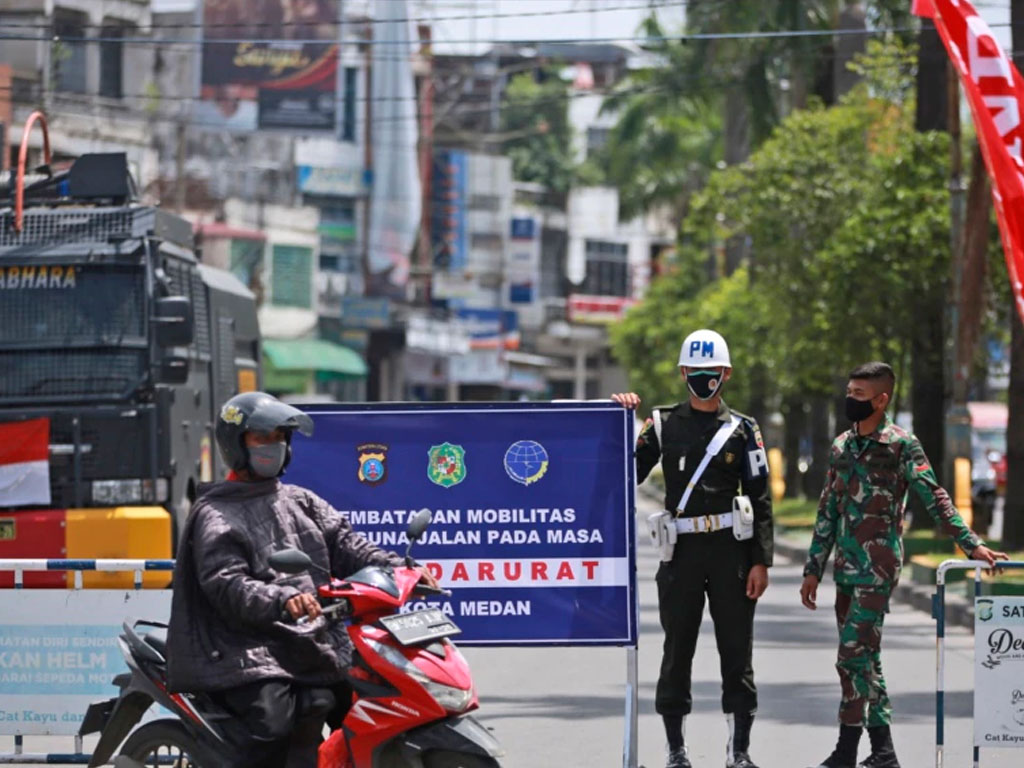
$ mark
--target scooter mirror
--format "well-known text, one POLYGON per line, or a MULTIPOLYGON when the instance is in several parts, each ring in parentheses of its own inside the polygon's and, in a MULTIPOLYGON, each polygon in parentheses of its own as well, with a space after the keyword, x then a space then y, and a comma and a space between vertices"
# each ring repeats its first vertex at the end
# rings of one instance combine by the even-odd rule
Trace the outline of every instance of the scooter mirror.
POLYGON ((411 519, 407 529, 407 537, 411 543, 420 539, 430 524, 432 519, 432 514, 429 508, 422 508, 411 519))
POLYGON ((272 553, 267 560, 269 564, 274 570, 285 573, 294 574, 308 571, 314 565, 310 557, 305 553, 296 549, 287 549, 272 553))

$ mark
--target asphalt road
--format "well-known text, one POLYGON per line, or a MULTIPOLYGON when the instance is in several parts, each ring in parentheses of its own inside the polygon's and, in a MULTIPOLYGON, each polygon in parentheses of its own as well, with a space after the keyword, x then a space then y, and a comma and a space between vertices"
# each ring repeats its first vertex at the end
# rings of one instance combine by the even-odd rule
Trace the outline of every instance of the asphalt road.
MULTIPOLYGON (((504 768, 621 767, 626 656, 624 649, 548 648, 542 649, 466 649, 483 703, 479 715, 508 749, 504 768)), ((760 694, 760 710, 753 737, 752 755, 762 768, 802 768, 816 764, 831 751, 837 731, 838 684, 834 667, 837 638, 831 606, 834 594, 830 580, 819 589, 819 611, 812 613, 799 606, 800 565, 780 562, 771 570, 772 584, 758 607, 755 635, 755 672, 760 694)), ((887 620, 883 644, 883 663, 896 715, 895 742, 904 768, 926 768, 934 765, 935 624, 927 615, 897 603, 887 620)), ((654 550, 643 541, 639 548, 640 618, 640 764, 650 768, 664 766, 664 737, 652 705, 661 645, 653 577, 658 562, 654 550)), ((687 734, 695 767, 724 765, 725 723, 719 708, 718 658, 707 614, 694 666, 695 713, 688 719, 687 734)), ((947 767, 970 766, 973 640, 966 630, 951 629, 947 642, 947 767)), ((1018 750, 986 750, 981 757, 984 768, 1020 768, 1024 757, 1018 750)), ((68 751, 69 738, 25 738, 28 751, 68 751)), ((0 736, 0 753, 12 751, 12 738, 0 736)), ((654 510, 648 500, 640 498, 640 518, 654 510)))

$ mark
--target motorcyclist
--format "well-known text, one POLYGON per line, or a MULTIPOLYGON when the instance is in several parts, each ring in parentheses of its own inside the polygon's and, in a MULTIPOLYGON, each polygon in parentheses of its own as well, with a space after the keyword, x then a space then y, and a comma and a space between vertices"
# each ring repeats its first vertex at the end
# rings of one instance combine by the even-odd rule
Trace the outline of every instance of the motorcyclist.
MULTIPOLYGON (((326 623, 315 595, 317 587, 328 582, 329 574, 344 576, 370 565, 402 565, 400 556, 377 548, 356 532, 330 504, 306 489, 280 482, 292 456, 291 439, 295 430, 311 436, 314 422, 307 414, 260 391, 233 396, 220 408, 214 435, 230 472, 226 481, 202 486, 183 530, 174 575, 174 589, 168 633, 168 681, 171 692, 208 692, 236 718, 241 743, 231 766, 313 768, 325 719, 331 709, 347 707, 352 695, 343 681, 353 651, 343 625, 326 623), (271 553, 286 548, 299 548, 315 563, 307 573, 287 575, 274 571, 267 562, 271 553), (289 620, 308 615, 310 622, 301 625, 289 620)), ((424 571, 427 582, 436 587, 436 581, 424 571)))

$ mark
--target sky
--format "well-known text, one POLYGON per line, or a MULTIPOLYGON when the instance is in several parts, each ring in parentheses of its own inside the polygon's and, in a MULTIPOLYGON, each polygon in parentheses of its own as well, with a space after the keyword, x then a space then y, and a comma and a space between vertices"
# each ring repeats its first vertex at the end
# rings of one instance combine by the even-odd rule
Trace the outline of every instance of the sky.
MULTIPOLYGON (((656 7, 659 18, 667 29, 680 30, 684 21, 686 0, 408 0, 411 16, 432 19, 437 51, 448 53, 478 53, 487 49, 491 40, 523 40, 632 38, 652 6, 656 7), (478 16, 476 20, 445 18, 453 16, 478 16), (542 11, 545 15, 528 15, 534 11, 542 11), (552 11, 563 12, 556 15, 548 15, 552 11)), ((1009 48, 1009 0, 978 0, 975 4, 981 16, 990 24, 1003 47, 1009 48)), ((194 9, 199 0, 152 0, 153 11, 177 11, 194 9)), ((352 5, 365 7, 375 2, 392 2, 396 0, 352 0, 352 5)))

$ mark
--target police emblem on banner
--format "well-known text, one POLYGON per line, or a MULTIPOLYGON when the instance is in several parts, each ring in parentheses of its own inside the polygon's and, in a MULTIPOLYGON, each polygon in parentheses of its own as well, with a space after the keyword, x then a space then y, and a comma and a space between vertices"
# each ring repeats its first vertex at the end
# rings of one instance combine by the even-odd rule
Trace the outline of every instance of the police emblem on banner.
POLYGON ((428 478, 434 483, 443 487, 451 487, 460 483, 465 479, 467 472, 465 458, 465 451, 463 447, 445 442, 431 447, 428 453, 428 478))
POLYGON ((357 477, 361 483, 373 485, 383 482, 387 476, 386 457, 388 445, 371 443, 357 446, 358 460, 358 470, 357 477))
POLYGON ((530 440, 522 440, 514 443, 507 449, 504 458, 504 468, 509 477, 516 482, 525 485, 529 485, 541 479, 547 471, 549 464, 549 457, 544 447, 537 442, 530 440))

